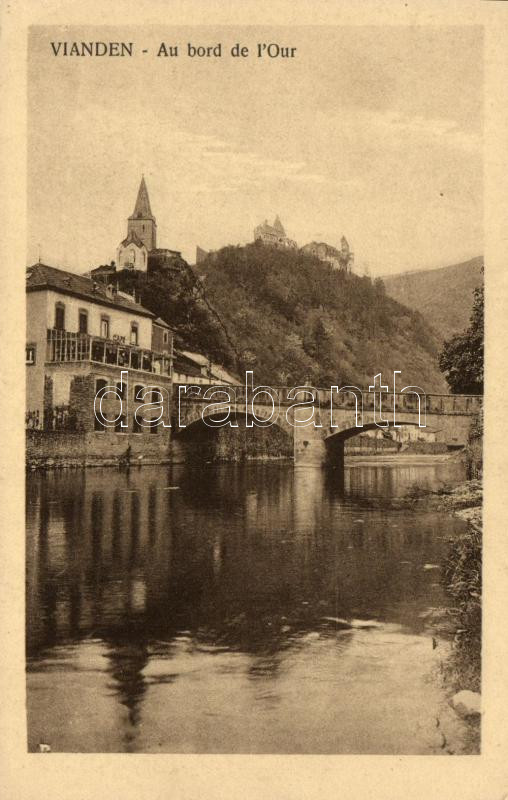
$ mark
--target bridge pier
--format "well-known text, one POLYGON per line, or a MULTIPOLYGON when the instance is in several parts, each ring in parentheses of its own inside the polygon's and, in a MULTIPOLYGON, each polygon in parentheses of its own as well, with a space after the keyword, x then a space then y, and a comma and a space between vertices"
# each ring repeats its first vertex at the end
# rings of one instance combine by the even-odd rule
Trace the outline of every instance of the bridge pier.
POLYGON ((296 465, 308 465, 323 466, 327 460, 327 450, 321 429, 311 425, 303 427, 295 427, 293 435, 294 439, 294 461, 296 465))
POLYGON ((340 437, 331 437, 327 439, 326 446, 326 465, 329 466, 339 467, 343 468, 344 464, 344 454, 345 440, 340 437))

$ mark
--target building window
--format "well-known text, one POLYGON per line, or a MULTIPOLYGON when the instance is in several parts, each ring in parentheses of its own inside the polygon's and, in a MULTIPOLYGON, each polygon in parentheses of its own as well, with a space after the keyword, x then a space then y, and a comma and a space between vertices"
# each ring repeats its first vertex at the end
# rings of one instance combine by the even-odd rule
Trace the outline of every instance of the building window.
POLYGON ((137 346, 139 343, 139 327, 137 323, 131 323, 131 327, 130 342, 133 345, 137 346))
POLYGON ((150 426, 150 433, 153 434, 157 434, 158 432, 158 422, 152 422, 150 426))
POLYGON ((135 262, 135 251, 136 250, 132 249, 130 251, 130 259, 132 264, 136 263, 135 262))
POLYGON ((164 331, 163 334, 163 343, 166 344, 168 343, 169 339, 169 335, 168 331, 164 331))
POLYGON ((151 403, 161 403, 162 399, 159 395, 161 394, 158 388, 154 387, 152 390, 151 395, 151 403))
POLYGON ((34 365, 36 362, 36 346, 34 345, 27 345, 26 348, 26 364, 29 365, 34 365))
POLYGON ((109 318, 103 315, 101 318, 100 330, 100 334, 102 338, 109 339, 110 333, 110 327, 109 318))
POLYGON ((119 396, 120 396, 122 400, 125 399, 125 384, 122 382, 117 382, 116 384, 116 388, 119 396))
POLYGON ((63 303, 57 302, 55 305, 55 323, 54 327, 58 330, 65 330, 65 307, 63 303))
POLYGON ((78 328, 80 334, 88 334, 88 312, 85 310, 79 310, 79 321, 78 328))
MULTIPOLYGON (((142 394, 144 390, 144 385, 135 385, 134 390, 134 401, 137 403, 143 403, 143 399, 142 394)), ((139 434, 143 432, 143 428, 140 421, 138 420, 136 411, 133 416, 133 424, 132 428, 133 432, 139 434)))

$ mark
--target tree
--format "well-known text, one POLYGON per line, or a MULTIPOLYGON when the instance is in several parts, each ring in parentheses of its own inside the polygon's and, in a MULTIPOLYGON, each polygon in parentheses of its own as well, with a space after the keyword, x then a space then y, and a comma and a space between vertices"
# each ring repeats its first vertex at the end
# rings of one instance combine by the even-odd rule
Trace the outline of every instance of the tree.
POLYGON ((210 358, 231 368, 236 367, 234 347, 218 315, 208 302, 201 284, 189 266, 183 261, 173 268, 146 273, 124 270, 116 274, 120 290, 131 292, 135 289, 137 297, 144 306, 167 322, 175 332, 175 345, 203 352, 210 358))
POLYGON ((484 288, 480 286, 474 290, 474 298, 473 309, 468 329, 463 333, 455 336, 444 344, 443 349, 439 357, 439 365, 446 378, 453 394, 482 394, 484 379, 484 288))

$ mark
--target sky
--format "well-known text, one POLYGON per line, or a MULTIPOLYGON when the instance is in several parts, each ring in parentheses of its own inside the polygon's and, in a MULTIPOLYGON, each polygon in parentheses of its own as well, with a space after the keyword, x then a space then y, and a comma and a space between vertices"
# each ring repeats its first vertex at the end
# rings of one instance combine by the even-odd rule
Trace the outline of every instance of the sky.
POLYGON ((254 226, 279 214, 289 236, 301 246, 315 239, 338 247, 344 234, 355 253, 357 271, 377 276, 456 263, 483 253, 482 208, 483 175, 482 154, 483 106, 482 39, 479 27, 366 27, 217 28, 211 27, 33 28, 29 39, 28 88, 28 263, 38 261, 79 272, 115 258, 117 246, 127 233, 127 217, 132 213, 142 173, 145 177, 158 227, 158 246, 178 250, 194 264, 196 244, 207 250, 252 241, 254 226), (133 58, 54 57, 50 41, 134 41, 133 58), (297 48, 294 59, 256 58, 255 47, 264 41, 297 48), (188 58, 186 44, 222 46, 222 58, 188 58), (156 57, 161 42, 180 46, 179 58, 156 57), (248 59, 231 58, 228 50, 238 42, 251 48, 248 59))

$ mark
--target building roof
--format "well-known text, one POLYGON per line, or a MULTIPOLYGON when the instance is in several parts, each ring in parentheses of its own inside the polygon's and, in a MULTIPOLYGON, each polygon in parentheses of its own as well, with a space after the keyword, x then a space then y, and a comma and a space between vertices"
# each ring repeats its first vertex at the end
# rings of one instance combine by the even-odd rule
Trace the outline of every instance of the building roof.
POLYGON ((178 357, 181 359, 185 359, 186 363, 191 363, 200 365, 201 368, 206 367, 211 374, 211 377, 218 380, 219 382, 231 384, 241 384, 240 378, 219 364, 211 362, 209 358, 201 353, 184 350, 178 350, 178 357))
POLYGON ((274 228, 266 221, 255 228, 255 235, 267 234, 275 237, 279 239, 279 232, 274 228))
POLYGON ((255 239, 264 235, 274 237, 279 241, 282 239, 288 242, 293 242, 296 247, 296 243, 289 239, 278 215, 277 215, 272 226, 267 220, 257 226, 254 231, 255 239))
POLYGON ((107 287, 103 283, 98 283, 91 278, 43 264, 38 263, 28 268, 27 273, 26 292, 33 292, 48 289, 68 295, 82 298, 104 306, 113 307, 136 314, 153 318, 154 314, 133 300, 117 293, 112 297, 108 295, 107 287))
POLYGON ((255 230, 259 233, 264 233, 272 235, 278 237, 285 236, 285 232, 280 222, 277 217, 273 226, 269 224, 267 220, 260 224, 255 230), (278 220, 279 225, 276 224, 278 220))
POLYGON ((285 231, 283 226, 278 215, 277 215, 274 221, 273 226, 274 229, 283 235, 285 235, 285 231))
POLYGON ((162 318, 158 317, 157 318, 153 320, 153 325, 154 324, 172 331, 172 329, 162 318))
POLYGON ((179 355, 202 366, 207 366, 211 363, 208 357, 200 353, 184 350, 179 350, 179 355))
POLYGON ((213 377, 218 379, 222 383, 237 385, 242 385, 240 378, 236 375, 218 364, 213 363, 211 369, 213 377))
POLYGON ((155 221, 154 217, 151 210, 148 192, 144 178, 144 176, 142 176, 134 211, 132 215, 129 219, 149 219, 155 221))
POLYGON ((167 248, 152 248, 148 253, 150 267, 164 268, 168 266, 172 266, 176 263, 183 261, 181 251, 178 251, 167 248))
POLYGON ((98 267, 91 269, 89 273, 90 275, 111 274, 116 272, 116 265, 116 263, 109 264, 99 265, 98 267))
POLYGON ((201 367, 197 366, 192 360, 187 358, 181 353, 177 352, 174 359, 174 372, 178 374, 179 373, 186 375, 198 377, 202 377, 201 367))
POLYGON ((145 247, 144 243, 135 232, 131 230, 126 238, 122 241, 120 245, 125 247, 132 243, 139 247, 145 247))

